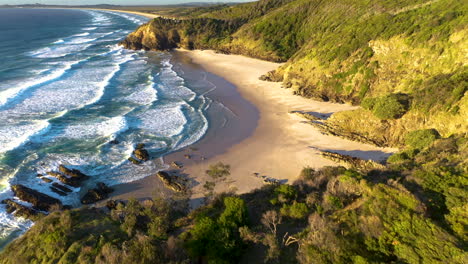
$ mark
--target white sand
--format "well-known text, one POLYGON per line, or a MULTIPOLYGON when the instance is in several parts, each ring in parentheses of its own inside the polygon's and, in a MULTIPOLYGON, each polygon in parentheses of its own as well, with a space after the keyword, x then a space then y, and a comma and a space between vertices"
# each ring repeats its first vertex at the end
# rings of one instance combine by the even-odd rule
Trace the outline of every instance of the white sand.
MULTIPOLYGON (((237 55, 230 55, 218 54, 212 51, 178 51, 184 53, 196 63, 202 65, 206 70, 224 78, 238 87, 242 96, 255 105, 260 113, 260 118, 257 126, 252 136, 229 148, 227 152, 204 161, 196 162, 186 167, 185 172, 196 177, 198 181, 205 182, 204 172, 209 165, 219 161, 231 165, 231 182, 223 187, 233 188, 242 193, 247 192, 263 184, 261 180, 253 176, 253 172, 280 180, 286 180, 291 183, 296 179, 304 167, 320 168, 329 165, 337 165, 333 162, 321 157, 316 149, 336 151, 345 151, 360 158, 367 159, 379 160, 396 150, 392 149, 384 149, 331 136, 322 135, 319 131, 310 125, 304 123, 302 118, 288 112, 296 110, 328 114, 340 111, 355 109, 355 107, 348 105, 320 102, 293 95, 291 90, 281 88, 281 83, 272 83, 259 80, 260 75, 277 68, 279 64, 259 60, 237 55)), ((195 198, 203 193, 200 185, 195 191, 195 198)))

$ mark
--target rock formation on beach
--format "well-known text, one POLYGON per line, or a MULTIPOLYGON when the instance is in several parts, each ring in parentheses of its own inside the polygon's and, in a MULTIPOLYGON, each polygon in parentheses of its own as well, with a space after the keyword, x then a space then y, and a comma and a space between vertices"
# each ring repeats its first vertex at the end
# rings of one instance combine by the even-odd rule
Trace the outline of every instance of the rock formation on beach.
POLYGON ((186 189, 184 185, 179 182, 178 177, 167 172, 163 171, 159 171, 157 174, 157 175, 162 182, 163 182, 166 187, 176 192, 182 192, 186 189))
POLYGON ((96 188, 88 190, 88 192, 82 197, 81 202, 83 204, 91 204, 108 198, 109 194, 113 192, 114 190, 103 183, 97 183, 96 188))

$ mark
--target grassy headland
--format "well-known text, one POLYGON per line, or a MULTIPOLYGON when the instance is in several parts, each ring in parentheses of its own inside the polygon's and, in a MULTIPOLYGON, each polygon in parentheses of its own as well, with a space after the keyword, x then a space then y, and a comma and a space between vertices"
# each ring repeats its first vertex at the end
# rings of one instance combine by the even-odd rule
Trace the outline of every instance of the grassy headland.
POLYGON ((39 220, 31 230, 8 246, 0 255, 0 263, 233 263, 467 263, 468 195, 466 189, 468 183, 467 98, 466 92, 468 88, 466 3, 455 0, 424 1, 264 0, 230 7, 202 8, 180 20, 157 18, 132 33, 123 44, 130 48, 163 50, 179 47, 194 49, 210 49, 287 63, 262 78, 273 81, 281 81, 297 95, 326 101, 345 102, 363 106, 357 110, 335 113, 329 119, 317 121, 311 116, 311 124, 328 133, 385 146, 399 146, 401 151, 391 156, 384 167, 369 168, 357 166, 351 162, 347 167, 304 168, 297 181, 290 185, 271 185, 243 195, 211 193, 208 205, 191 212, 173 205, 178 203, 157 198, 144 202, 131 201, 113 206, 110 211, 85 208, 53 213, 39 220))
POLYGON ((383 146, 402 146, 406 133, 413 130, 433 128, 445 137, 460 131, 468 131, 466 119, 468 115, 466 91, 468 86, 467 65, 467 42, 466 6, 459 0, 417 1, 353 1, 339 0, 329 1, 307 0, 264 0, 256 2, 200 12, 181 19, 156 18, 133 33, 122 43, 129 48, 155 50, 163 50, 179 47, 190 49, 214 49, 221 52, 240 54, 272 61, 287 62, 283 66, 263 77, 268 80, 279 81, 299 95, 324 101, 345 102, 359 105, 367 101, 364 108, 350 112, 343 112, 333 116, 327 123, 328 130, 347 135, 349 131, 383 146), (370 104, 380 98, 382 103, 370 104))

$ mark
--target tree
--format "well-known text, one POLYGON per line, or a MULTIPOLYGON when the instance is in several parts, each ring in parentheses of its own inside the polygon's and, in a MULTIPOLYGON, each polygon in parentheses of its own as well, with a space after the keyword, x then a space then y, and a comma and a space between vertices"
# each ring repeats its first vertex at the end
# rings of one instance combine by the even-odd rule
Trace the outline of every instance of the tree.
POLYGON ((275 210, 272 210, 265 212, 262 217, 261 221, 264 226, 270 229, 271 233, 275 235, 276 237, 277 230, 277 226, 282 223, 282 217, 275 210))

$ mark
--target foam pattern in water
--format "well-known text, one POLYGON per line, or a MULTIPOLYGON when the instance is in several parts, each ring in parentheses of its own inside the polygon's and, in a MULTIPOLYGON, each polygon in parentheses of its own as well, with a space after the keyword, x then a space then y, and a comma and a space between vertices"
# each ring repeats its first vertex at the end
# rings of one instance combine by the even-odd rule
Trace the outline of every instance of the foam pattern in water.
MULTIPOLYGON (((22 58, 31 62, 17 76, 0 81, 0 200, 11 199, 26 205, 15 197, 9 187, 14 184, 22 184, 61 200, 65 204, 77 206, 84 191, 101 181, 111 185, 133 181, 147 176, 167 167, 160 157, 179 148, 192 144, 202 137, 208 126, 204 113, 209 100, 191 90, 185 82, 173 69, 170 55, 165 53, 154 56, 151 64, 145 52, 125 50, 116 43, 139 25, 147 21, 145 17, 108 11, 93 11, 87 10, 82 13, 90 18, 85 24, 70 25, 70 33, 52 38, 46 43, 21 54, 22 58), (50 185, 36 176, 55 170, 62 164, 80 170, 92 177, 80 188, 71 188, 73 192, 63 197, 51 191, 50 185), (141 165, 135 165, 127 160, 138 143, 143 143, 154 159, 141 165), (109 144, 113 140, 117 140, 119 144, 109 144)), ((5 213, 5 205, 0 205, 0 244, 30 227, 32 223, 23 219, 17 219, 5 213)), ((56 178, 49 177, 54 182, 58 182, 56 178)))

